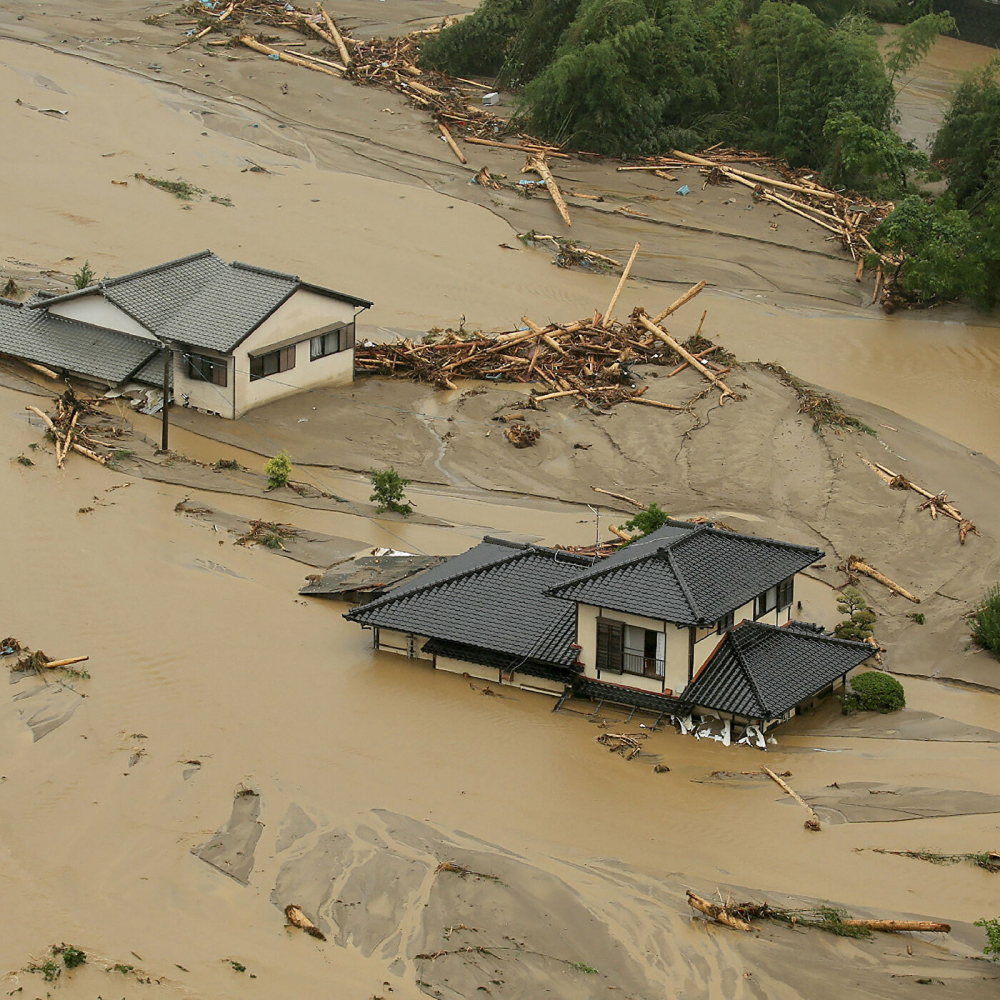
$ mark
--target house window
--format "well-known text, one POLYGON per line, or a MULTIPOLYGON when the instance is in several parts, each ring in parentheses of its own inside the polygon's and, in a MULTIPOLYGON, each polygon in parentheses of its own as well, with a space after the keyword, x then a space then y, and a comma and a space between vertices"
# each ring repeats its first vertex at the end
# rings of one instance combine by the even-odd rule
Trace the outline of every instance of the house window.
POLYGON ((624 654, 624 623, 616 621, 598 618, 597 623, 597 639, 596 666, 598 671, 617 673, 622 673, 624 654))
POLYGON ((228 380, 228 363, 226 358, 218 358, 197 354, 189 354, 188 359, 188 377, 194 380, 211 383, 217 386, 226 387, 228 380))
POLYGON ((735 623, 735 611, 731 611, 719 619, 716 629, 717 634, 722 635, 732 629, 735 623))
POLYGON ((293 344, 281 349, 264 354, 250 357, 250 377, 251 381, 290 370, 295 367, 295 355, 296 345, 293 344))
POLYGON ((794 575, 783 581, 778 585, 777 602, 778 609, 781 610, 791 606, 793 602, 794 590, 794 575))
POLYGON ((776 585, 771 587, 755 599, 754 618, 758 619, 777 607, 778 586, 776 585))
POLYGON ((354 347, 355 341, 355 324, 352 322, 348 324, 339 324, 334 328, 311 338, 310 343, 310 360, 314 361, 326 356, 354 347))
POLYGON ((661 679, 665 676, 664 664, 665 636, 663 632, 652 630, 639 626, 626 625, 624 636, 623 663, 623 673, 661 679))

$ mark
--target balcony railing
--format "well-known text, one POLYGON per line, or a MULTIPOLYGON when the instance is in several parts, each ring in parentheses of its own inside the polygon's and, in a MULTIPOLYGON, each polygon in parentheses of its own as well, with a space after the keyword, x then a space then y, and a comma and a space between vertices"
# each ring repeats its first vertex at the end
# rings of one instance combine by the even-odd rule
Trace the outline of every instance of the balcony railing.
POLYGON ((659 679, 663 679, 665 675, 665 663, 663 659, 643 655, 645 654, 625 650, 623 654, 623 673, 659 679))

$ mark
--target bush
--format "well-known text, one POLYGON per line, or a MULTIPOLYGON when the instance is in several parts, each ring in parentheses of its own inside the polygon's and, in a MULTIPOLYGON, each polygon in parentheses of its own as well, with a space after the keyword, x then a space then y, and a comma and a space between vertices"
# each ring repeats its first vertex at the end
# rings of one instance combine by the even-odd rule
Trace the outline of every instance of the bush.
POLYGON ((988 590, 972 617, 971 622, 972 634, 974 641, 981 646, 1000 656, 1000 581, 988 590))
POLYGON ((290 457, 283 449, 265 464, 264 471, 268 481, 268 489, 283 487, 288 485, 292 468, 290 457))
POLYGON ((845 715, 858 711, 871 711, 885 714, 893 712, 905 707, 904 689, 898 680, 886 674, 876 671, 868 671, 852 678, 849 683, 851 690, 843 696, 842 710, 845 715))
POLYGON ((94 280, 95 275, 89 264, 89 260, 84 262, 80 269, 73 276, 74 285, 77 290, 81 290, 88 287, 94 280))
POLYGON ((370 500, 377 503, 377 508, 379 513, 390 511, 407 516, 412 513, 412 506, 406 501, 405 490, 410 481, 402 477, 392 466, 383 470, 371 470, 371 481, 373 488, 370 500))
POLYGON ((984 955, 985 955, 995 962, 1000 962, 1000 918, 994 919, 984 919, 975 922, 975 926, 983 928, 987 936, 987 943, 983 950, 984 955))
POLYGON ((837 599, 838 612, 845 616, 845 620, 837 624, 834 630, 834 635, 839 638, 857 641, 865 641, 873 635, 873 626, 877 618, 876 614, 868 608, 866 601, 857 589, 849 585, 837 599))
POLYGON ((647 510, 641 512, 622 525, 623 530, 630 532, 637 532, 632 541, 645 536, 662 527, 670 516, 655 503, 651 503, 647 510))

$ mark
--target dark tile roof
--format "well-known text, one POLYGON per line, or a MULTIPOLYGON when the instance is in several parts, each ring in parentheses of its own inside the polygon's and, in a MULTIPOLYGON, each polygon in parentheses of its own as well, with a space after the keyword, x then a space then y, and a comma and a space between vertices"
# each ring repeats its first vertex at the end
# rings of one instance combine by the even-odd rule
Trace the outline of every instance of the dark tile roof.
POLYGON ((382 597, 393 585, 414 577, 423 571, 441 564, 444 560, 438 557, 393 553, 379 556, 368 555, 354 556, 332 565, 317 579, 310 578, 306 585, 299 590, 299 595, 337 598, 341 595, 363 592, 382 597))
POLYGON ((803 623, 781 627, 754 622, 744 622, 729 632, 717 650, 680 696, 683 702, 755 719, 775 719, 805 699, 817 693, 835 680, 874 655, 875 649, 866 643, 837 639, 803 623))
POLYGON ((368 300, 304 282, 297 276, 237 262, 227 263, 209 250, 201 252, 100 282, 86 289, 57 296, 36 296, 27 304, 30 309, 42 310, 54 304, 87 295, 100 294, 158 337, 188 345, 229 353, 292 294, 300 288, 366 308, 373 304, 368 300))
POLYGON ((684 522, 672 522, 552 590, 553 596, 684 625, 713 623, 725 614, 740 607, 765 590, 810 565, 824 554, 818 549, 684 522))
POLYGON ((486 539, 483 543, 383 596, 344 615, 348 620, 488 650, 521 659, 568 667, 575 663, 575 608, 571 603, 551 596, 547 591, 579 571, 589 560, 542 547, 486 539))
POLYGON ((0 299, 0 352, 24 359, 56 369, 94 378, 112 384, 118 384, 159 353, 159 344, 153 341, 26 307, 0 299))
POLYGON ((594 680, 590 678, 578 677, 573 682, 573 692, 575 696, 616 705, 639 708, 650 712, 686 715, 690 710, 684 702, 666 695, 617 684, 594 680))

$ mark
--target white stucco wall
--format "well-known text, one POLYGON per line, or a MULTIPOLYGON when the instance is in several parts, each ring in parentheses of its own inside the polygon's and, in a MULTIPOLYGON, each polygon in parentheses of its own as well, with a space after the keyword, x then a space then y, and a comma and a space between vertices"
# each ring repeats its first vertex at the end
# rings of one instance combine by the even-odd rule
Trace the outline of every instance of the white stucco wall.
POLYGON ((355 308, 348 303, 300 288, 234 351, 235 370, 236 409, 242 412, 306 388, 347 384, 353 380, 354 353, 353 348, 311 361, 309 339, 313 333, 336 323, 349 323, 354 320, 355 308), (268 348, 294 338, 302 338, 295 346, 295 366, 289 370, 251 381, 249 375, 251 354, 264 353, 268 348))
POLYGON ((94 293, 47 307, 50 313, 78 320, 87 323, 108 328, 150 340, 156 339, 151 333, 115 305, 109 302, 99 293, 94 293))
POLYGON ((210 383, 199 377, 192 378, 189 374, 188 362, 184 356, 186 349, 178 349, 173 352, 174 392, 174 405, 194 407, 233 420, 236 415, 234 408, 234 384, 235 376, 233 359, 212 351, 200 350, 189 352, 227 360, 227 386, 220 386, 210 383))
MULTIPOLYGON (((388 629, 378 628, 378 649, 390 652, 398 653, 404 656, 408 655, 408 641, 409 637, 407 633, 388 629)), ((432 660, 432 654, 422 652, 422 646, 427 642, 427 638, 422 636, 414 636, 412 641, 413 659, 432 660)))

